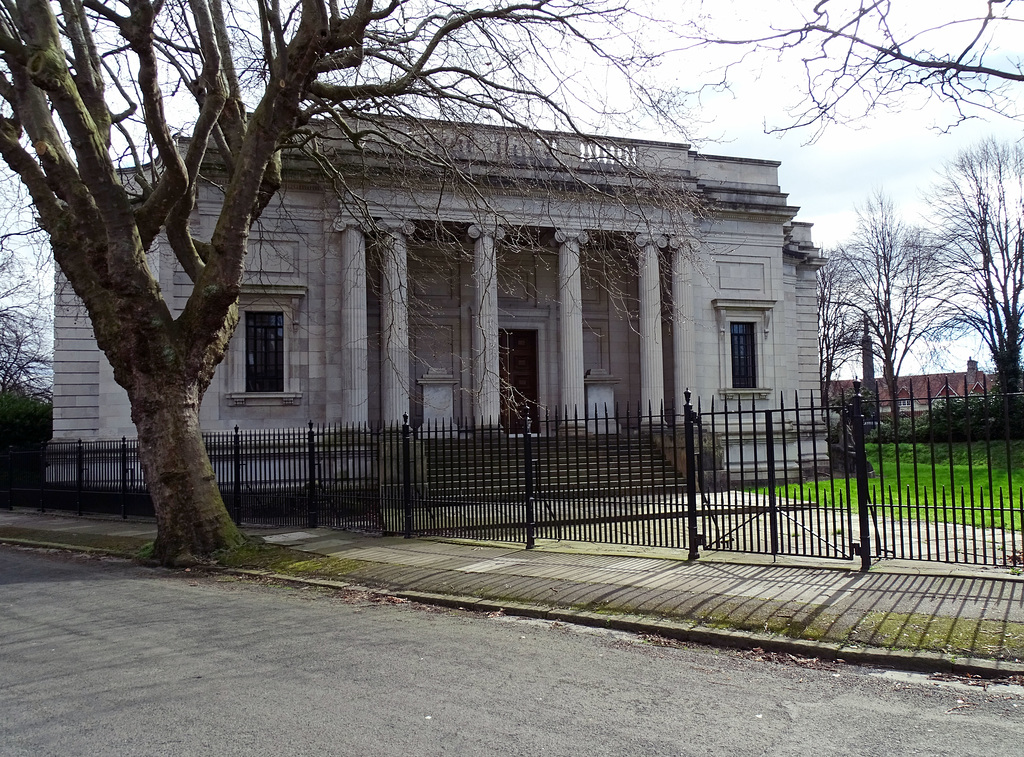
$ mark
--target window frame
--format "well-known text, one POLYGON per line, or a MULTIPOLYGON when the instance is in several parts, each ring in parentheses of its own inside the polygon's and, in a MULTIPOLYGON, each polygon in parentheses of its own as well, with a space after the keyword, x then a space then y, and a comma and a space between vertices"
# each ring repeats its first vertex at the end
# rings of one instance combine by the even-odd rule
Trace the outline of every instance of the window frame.
POLYGON ((729 321, 731 371, 730 369, 731 389, 758 389, 758 373, 756 328, 757 324, 752 321, 729 321))
POLYGON ((294 341, 299 329, 307 288, 297 285, 243 284, 238 310, 239 321, 231 340, 225 360, 225 371, 218 371, 224 391, 220 399, 230 407, 246 406, 261 407, 303 405, 303 394, 300 390, 297 366, 302 357, 294 351, 303 348, 294 341), (247 312, 280 312, 283 316, 283 337, 282 348, 284 356, 283 377, 283 391, 260 392, 246 391, 247 353, 245 326, 247 312))
POLYGON ((286 376, 286 366, 285 315, 283 311, 245 310, 245 354, 244 358, 245 372, 245 393, 281 393, 285 392, 286 376), (261 323, 257 321, 274 319, 277 323, 261 323))
POLYGON ((718 394, 723 397, 740 399, 749 398, 765 399, 769 397, 776 377, 774 362, 766 357, 771 354, 774 337, 772 317, 777 301, 773 299, 749 298, 716 298, 710 301, 716 317, 719 335, 719 360, 720 380, 718 394), (733 364, 732 323, 743 323, 752 325, 752 362, 754 387, 736 387, 734 383, 733 364))

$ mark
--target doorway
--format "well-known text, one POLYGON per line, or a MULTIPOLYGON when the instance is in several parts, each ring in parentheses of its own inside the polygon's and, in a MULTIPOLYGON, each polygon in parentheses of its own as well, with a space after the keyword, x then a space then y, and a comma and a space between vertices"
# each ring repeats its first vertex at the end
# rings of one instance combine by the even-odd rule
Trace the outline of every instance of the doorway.
POLYGON ((531 431, 535 433, 539 430, 538 411, 539 403, 538 380, 538 363, 537 330, 507 330, 503 329, 499 331, 501 395, 501 424, 509 433, 520 434, 525 432, 522 415, 524 404, 530 407, 531 431))

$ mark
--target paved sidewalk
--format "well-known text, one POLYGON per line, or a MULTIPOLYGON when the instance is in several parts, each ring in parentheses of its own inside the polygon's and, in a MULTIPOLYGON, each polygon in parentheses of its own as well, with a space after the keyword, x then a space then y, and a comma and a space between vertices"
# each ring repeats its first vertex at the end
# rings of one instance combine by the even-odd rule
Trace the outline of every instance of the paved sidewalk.
MULTIPOLYGON (((1006 571, 940 564, 881 562, 868 574, 857 572, 854 564, 800 559, 779 560, 747 555, 705 554, 698 562, 687 562, 679 551, 557 543, 543 544, 529 551, 517 546, 375 536, 324 529, 251 529, 270 542, 350 561, 346 583, 383 588, 407 598, 461 607, 622 628, 684 640, 745 646, 851 661, 980 674, 1024 674, 1024 580, 1006 571)), ((30 511, 0 511, 0 529, 29 529, 49 535, 43 541, 59 544, 66 533, 153 538, 156 528, 150 523, 38 514, 30 511)))

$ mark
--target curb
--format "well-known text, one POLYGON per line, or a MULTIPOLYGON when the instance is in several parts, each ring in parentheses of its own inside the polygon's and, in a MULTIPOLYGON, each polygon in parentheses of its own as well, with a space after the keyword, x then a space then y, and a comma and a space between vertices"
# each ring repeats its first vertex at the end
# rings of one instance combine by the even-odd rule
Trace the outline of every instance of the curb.
POLYGON ((465 596, 439 594, 412 590, 390 590, 330 580, 302 578, 260 570, 226 569, 230 573, 335 589, 367 591, 423 604, 484 613, 502 612, 507 615, 650 635, 687 643, 747 650, 760 649, 764 651, 864 666, 878 667, 925 673, 934 673, 989 678, 1024 675, 1024 664, 984 658, 963 658, 936 652, 859 647, 733 630, 711 628, 689 623, 636 615, 612 615, 530 603, 502 602, 465 596))
POLYGON ((394 595, 411 601, 482 612, 502 611, 506 614, 658 636, 679 641, 710 646, 749 649, 759 648, 766 651, 867 666, 885 667, 918 672, 964 675, 992 678, 1024 674, 1024 664, 984 658, 962 658, 935 652, 865 648, 733 630, 712 628, 671 620, 659 620, 637 615, 611 615, 539 605, 501 602, 412 591, 396 591, 394 595))

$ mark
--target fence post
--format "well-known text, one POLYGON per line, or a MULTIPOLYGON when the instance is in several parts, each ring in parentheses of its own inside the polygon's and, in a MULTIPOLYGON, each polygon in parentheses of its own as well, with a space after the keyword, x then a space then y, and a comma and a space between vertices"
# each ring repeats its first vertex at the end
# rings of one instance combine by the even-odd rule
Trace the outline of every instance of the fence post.
POLYGON ((75 481, 76 487, 76 514, 80 517, 83 513, 82 499, 84 470, 84 455, 83 442, 79 438, 76 445, 76 477, 75 481))
POLYGON ((524 465, 525 487, 525 509, 526 549, 532 549, 535 545, 536 520, 535 515, 534 486, 533 453, 530 412, 528 404, 524 404, 523 410, 524 430, 524 465))
POLYGON ((241 510, 242 498, 241 479, 242 461, 241 454, 240 431, 237 425, 234 427, 233 446, 233 473, 232 502, 233 518, 236 524, 241 524, 241 510))
POLYGON ((774 451, 774 432, 772 414, 772 410, 765 410, 765 431, 767 479, 771 552, 774 557, 779 551, 778 507, 776 492, 775 458, 774 451))
POLYGON ((46 459, 48 443, 43 441, 40 451, 40 469, 39 512, 45 512, 45 496, 46 468, 47 468, 46 459))
POLYGON ((402 491, 404 515, 404 537, 408 539, 412 537, 413 517, 411 469, 411 435, 408 414, 403 414, 402 439, 402 478, 403 486, 402 491))
POLYGON ((14 455, 13 446, 9 446, 8 449, 7 461, 8 509, 13 511, 14 507, 14 499, 13 495, 14 483, 14 472, 13 457, 14 455))
POLYGON ((307 504, 308 528, 313 529, 318 528, 318 519, 316 489, 316 458, 315 445, 314 422, 310 420, 308 426, 308 479, 307 504))
POLYGON ((850 412, 852 428, 858 497, 858 513, 860 532, 860 542, 858 552, 861 558, 861 570, 865 572, 869 570, 871 565, 871 547, 870 518, 868 510, 868 487, 867 464, 862 403, 861 385, 860 381, 854 381, 854 395, 852 399, 850 412))
POLYGON ((128 464, 127 441, 126 436, 122 436, 120 451, 120 501, 121 515, 122 519, 127 519, 127 510, 128 464))
POLYGON ((697 519, 697 471, 694 426, 694 414, 691 402, 691 391, 687 388, 684 393, 685 400, 684 409, 684 435, 686 451, 687 526, 688 559, 695 560, 699 558, 699 541, 697 519))

